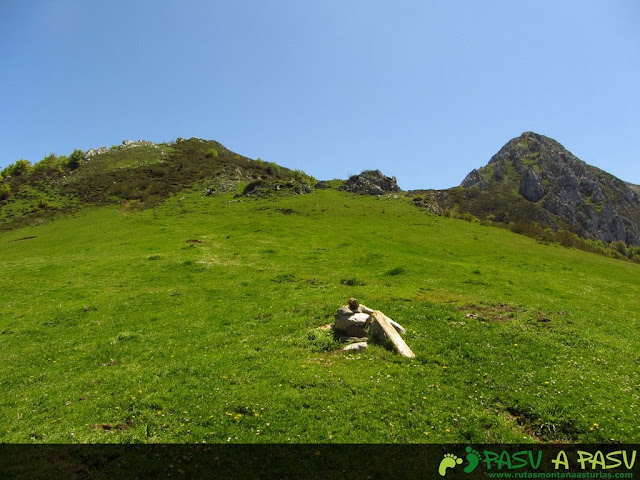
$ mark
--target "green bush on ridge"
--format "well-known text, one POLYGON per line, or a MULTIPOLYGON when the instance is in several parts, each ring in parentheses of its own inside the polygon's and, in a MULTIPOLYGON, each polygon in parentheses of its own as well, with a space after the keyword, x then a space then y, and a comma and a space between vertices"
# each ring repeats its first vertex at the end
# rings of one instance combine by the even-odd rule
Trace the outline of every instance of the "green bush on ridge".
POLYGON ((11 197, 12 196, 12 192, 11 187, 8 183, 3 183, 1 184, 0 185, 0 201, 5 200, 11 197))

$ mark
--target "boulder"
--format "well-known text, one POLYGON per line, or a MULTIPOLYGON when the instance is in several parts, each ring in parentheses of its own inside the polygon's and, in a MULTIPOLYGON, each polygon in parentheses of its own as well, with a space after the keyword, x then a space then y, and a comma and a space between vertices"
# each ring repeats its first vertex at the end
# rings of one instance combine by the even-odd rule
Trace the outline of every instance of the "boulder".
POLYGON ((340 188, 340 190, 362 195, 383 195, 388 193, 399 192, 401 191, 397 184, 396 178, 386 176, 379 170, 364 170, 361 174, 351 176, 340 188))

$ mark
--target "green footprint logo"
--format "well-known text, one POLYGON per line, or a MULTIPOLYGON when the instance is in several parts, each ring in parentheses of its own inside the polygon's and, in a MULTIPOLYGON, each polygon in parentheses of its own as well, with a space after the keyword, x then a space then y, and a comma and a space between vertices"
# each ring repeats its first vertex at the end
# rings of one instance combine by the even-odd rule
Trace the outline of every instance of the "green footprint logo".
MULTIPOLYGON (((470 474, 477 468, 482 458, 482 454, 468 445, 465 450, 467 451, 465 458, 468 464, 463 470, 465 473, 470 474)), ((451 453, 447 453, 441 461, 438 470, 439 474, 444 477, 446 474, 448 469, 451 469, 463 463, 462 459, 451 453)))
POLYGON ((447 453, 442 460, 439 467, 438 471, 440 475, 444 477, 446 475, 446 471, 450 468, 454 468, 455 466, 460 464, 464 461, 460 458, 453 454, 447 453))
POLYGON ((465 458, 468 463, 468 465, 462 470, 466 473, 471 473, 476 469, 480 462, 481 458, 481 454, 479 451, 475 450, 470 446, 467 446, 466 449, 467 454, 465 458))

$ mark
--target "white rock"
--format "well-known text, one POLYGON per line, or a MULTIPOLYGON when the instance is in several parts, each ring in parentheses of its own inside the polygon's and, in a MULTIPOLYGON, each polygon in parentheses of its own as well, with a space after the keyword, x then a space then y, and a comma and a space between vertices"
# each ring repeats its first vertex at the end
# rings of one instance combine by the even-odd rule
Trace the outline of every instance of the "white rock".
POLYGON ((358 351, 363 349, 368 348, 368 346, 367 342, 359 342, 357 343, 353 343, 343 348, 343 351, 358 351))

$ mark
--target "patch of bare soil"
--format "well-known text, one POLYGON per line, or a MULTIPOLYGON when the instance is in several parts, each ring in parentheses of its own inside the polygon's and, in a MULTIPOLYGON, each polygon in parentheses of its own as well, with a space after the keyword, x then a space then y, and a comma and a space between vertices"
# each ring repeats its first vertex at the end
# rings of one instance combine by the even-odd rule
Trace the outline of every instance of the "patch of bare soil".
POLYGON ((501 303, 494 305, 487 305, 469 304, 457 307, 457 309, 465 313, 465 317, 470 318, 475 318, 482 321, 489 321, 506 322, 515 318, 518 313, 522 313, 526 311, 524 308, 501 303))
POLYGON ((106 431, 123 431, 128 429, 133 426, 133 418, 127 418, 126 422, 118 422, 114 424, 110 423, 102 423, 94 425, 92 428, 96 429, 100 429, 106 431))

